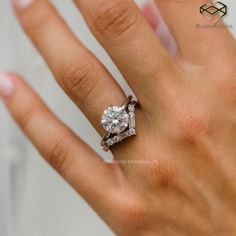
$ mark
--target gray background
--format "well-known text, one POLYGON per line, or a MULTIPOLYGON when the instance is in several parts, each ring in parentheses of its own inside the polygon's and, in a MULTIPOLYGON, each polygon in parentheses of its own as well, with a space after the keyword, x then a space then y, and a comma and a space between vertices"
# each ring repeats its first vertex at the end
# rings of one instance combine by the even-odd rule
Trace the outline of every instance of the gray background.
MULTIPOLYGON (((42 160, 11 119, 0 102, 0 236, 60 236, 85 235, 108 236, 113 235, 107 227, 78 195, 49 167, 42 160)), ((9 0, 0 0, 0 71, 4 71, 9 69, 17 72, 23 75, 39 93, 55 113, 98 151, 102 154, 99 144, 99 137, 88 123, 84 117, 59 88, 52 78, 51 74, 43 61, 21 30, 12 13, 9 0)), ((86 45, 89 48, 94 52, 108 68, 127 91, 127 87, 119 73, 105 52, 91 35, 81 17, 71 1, 65 0, 56 0, 55 3, 76 33, 86 45)), ((223 1, 229 6, 229 15, 226 20, 230 24, 234 25, 234 34, 236 25, 235 12, 233 15, 233 9, 236 9, 236 2, 227 0, 223 1)), ((109 158, 108 154, 105 158, 109 158)))

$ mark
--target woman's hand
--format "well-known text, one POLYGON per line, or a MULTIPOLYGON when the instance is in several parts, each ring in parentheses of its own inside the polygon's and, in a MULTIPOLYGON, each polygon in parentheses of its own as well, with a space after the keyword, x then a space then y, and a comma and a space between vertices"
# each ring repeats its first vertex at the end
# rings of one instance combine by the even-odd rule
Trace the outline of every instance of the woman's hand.
MULTIPOLYGON (((150 27, 132 0, 74 0, 85 18, 92 32, 107 51, 137 96, 141 105, 137 112, 137 136, 126 140, 112 149, 115 160, 131 160, 134 164, 104 164, 99 156, 51 113, 31 88, 22 80, 9 72, 0 76, 0 90, 5 103, 15 120, 45 158, 87 201, 112 229, 117 235, 143 235, 148 236, 165 235, 215 235, 236 235, 236 229, 236 64, 236 56, 235 41, 226 28, 199 29, 195 27, 196 23, 209 25, 209 21, 198 13, 202 1, 173 1, 157 0, 158 5, 178 45, 177 57, 172 57, 150 27), (137 164, 145 160, 147 164, 137 164)), ((85 48, 73 34, 51 4, 45 0, 14 0, 14 8, 24 29, 45 59, 60 85, 83 112, 102 136, 103 132, 100 123, 100 117, 105 108, 111 104, 120 104, 126 98, 123 91, 108 72, 89 50, 85 48)))

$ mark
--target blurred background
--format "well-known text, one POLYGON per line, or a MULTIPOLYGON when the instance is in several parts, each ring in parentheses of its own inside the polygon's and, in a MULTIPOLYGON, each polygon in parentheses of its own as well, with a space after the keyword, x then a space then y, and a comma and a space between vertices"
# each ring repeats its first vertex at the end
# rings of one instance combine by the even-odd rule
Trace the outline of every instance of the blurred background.
MULTIPOLYGON (((0 236, 65 236, 83 235, 109 236, 114 235, 108 228, 81 198, 78 194, 73 191, 40 157, 36 151, 11 119, 2 104, 0 102, 0 236)), ((89 143, 106 159, 110 158, 109 154, 104 155, 99 145, 100 138, 91 126, 73 103, 67 98, 53 79, 51 74, 44 62, 20 28, 15 18, 11 8, 9 0, 0 0, 0 71, 12 70, 17 72, 24 76, 37 91, 54 112, 67 124, 86 141, 89 143)), ((71 1, 65 0, 55 0, 53 1, 74 31, 85 44, 90 49, 95 53, 119 82, 125 90, 129 90, 122 77, 107 55, 88 30, 81 16, 71 1)), ((227 23, 233 25, 234 34, 236 35, 236 14, 234 14, 236 7, 236 2, 223 0, 229 6, 229 14, 226 19, 227 23)), ((144 4, 144 0, 135 1, 140 5, 144 4)))

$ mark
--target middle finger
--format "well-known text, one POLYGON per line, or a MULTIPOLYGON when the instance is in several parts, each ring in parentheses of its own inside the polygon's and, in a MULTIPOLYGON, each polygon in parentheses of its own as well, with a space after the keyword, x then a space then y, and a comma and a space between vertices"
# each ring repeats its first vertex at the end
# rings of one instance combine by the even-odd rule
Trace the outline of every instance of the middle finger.
POLYGON ((55 76, 55 77, 61 86, 79 107, 98 131, 101 135, 103 132, 99 120, 100 116, 107 105, 114 104, 119 104, 123 102, 125 96, 120 87, 102 65, 80 42, 73 34, 59 15, 54 7, 48 1, 42 0, 37 0, 31 1, 31 4, 22 8, 18 1, 14 0, 15 4, 14 4, 17 15, 24 29, 45 59, 55 76))

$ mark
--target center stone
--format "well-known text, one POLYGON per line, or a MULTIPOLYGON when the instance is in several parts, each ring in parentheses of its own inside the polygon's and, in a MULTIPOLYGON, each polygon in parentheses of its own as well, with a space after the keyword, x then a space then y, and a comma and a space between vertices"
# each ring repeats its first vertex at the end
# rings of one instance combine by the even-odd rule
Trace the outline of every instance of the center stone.
POLYGON ((118 134, 122 132, 128 127, 129 123, 129 116, 127 112, 121 107, 115 106, 111 106, 106 110, 105 110, 103 114, 101 119, 101 123, 105 130, 109 132, 114 134, 118 134))

